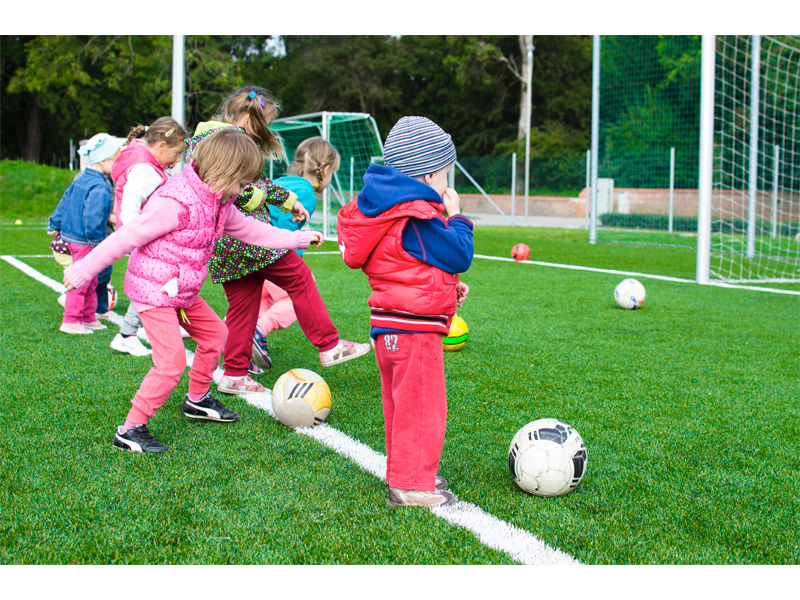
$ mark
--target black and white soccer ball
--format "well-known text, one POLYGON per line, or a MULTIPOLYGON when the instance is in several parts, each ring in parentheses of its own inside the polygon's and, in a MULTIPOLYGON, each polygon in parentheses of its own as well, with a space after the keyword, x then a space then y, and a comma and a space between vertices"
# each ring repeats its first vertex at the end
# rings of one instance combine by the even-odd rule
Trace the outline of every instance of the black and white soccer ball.
POLYGON ((557 419, 551 418, 543 418, 528 423, 516 433, 511 442, 508 455, 509 469, 517 485, 524 491, 533 495, 547 497, 564 495, 574 490, 578 485, 586 472, 587 454, 584 442, 580 434, 571 426, 557 419))

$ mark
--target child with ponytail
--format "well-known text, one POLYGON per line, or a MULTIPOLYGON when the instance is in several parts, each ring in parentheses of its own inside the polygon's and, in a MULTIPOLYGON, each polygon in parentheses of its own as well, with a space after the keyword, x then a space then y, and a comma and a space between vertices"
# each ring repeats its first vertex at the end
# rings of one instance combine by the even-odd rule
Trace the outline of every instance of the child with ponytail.
MULTIPOLYGON (((125 147, 113 165, 111 175, 116 185, 114 209, 117 230, 140 214, 142 208, 153 193, 166 182, 169 176, 166 170, 173 167, 180 161, 188 135, 185 129, 176 121, 168 116, 156 119, 150 126, 137 125, 130 130, 125 147)), ((137 356, 146 356, 152 353, 136 336, 141 322, 133 303, 130 303, 119 331, 110 344, 111 349, 137 356)))

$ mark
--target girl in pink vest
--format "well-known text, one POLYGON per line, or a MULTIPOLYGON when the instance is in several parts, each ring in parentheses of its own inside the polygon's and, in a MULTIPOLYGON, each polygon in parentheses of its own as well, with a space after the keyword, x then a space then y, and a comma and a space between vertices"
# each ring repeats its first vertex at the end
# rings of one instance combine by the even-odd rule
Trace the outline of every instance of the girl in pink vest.
POLYGON ((153 350, 154 367, 149 371, 134 397, 124 425, 117 428, 113 441, 114 446, 131 451, 161 452, 169 447, 153 438, 147 426, 148 420, 166 401, 179 382, 186 367, 186 353, 180 331, 181 325, 198 344, 189 374, 189 387, 180 410, 187 418, 221 422, 235 422, 239 415, 211 395, 209 389, 227 334, 226 326, 198 293, 206 277, 215 241, 224 235, 252 244, 281 248, 308 248, 311 243, 322 244, 321 233, 313 231, 286 231, 248 218, 232 207, 232 200, 262 173, 263 160, 257 145, 242 131, 226 129, 209 136, 195 152, 191 163, 179 174, 171 178, 150 197, 141 214, 106 239, 85 258, 64 271, 64 284, 68 290, 81 287, 106 266, 130 252, 124 291, 138 311, 153 350))
MULTIPOLYGON (((140 214, 142 208, 152 194, 168 180, 166 169, 174 167, 180 160, 188 135, 185 129, 176 121, 169 117, 161 117, 148 126, 139 125, 131 129, 126 142, 126 146, 112 166, 111 175, 115 183, 115 196, 114 211, 117 229, 140 214)), ((142 324, 133 303, 130 303, 119 331, 110 344, 111 349, 137 356, 148 356, 152 351, 145 347, 136 335, 142 324)))

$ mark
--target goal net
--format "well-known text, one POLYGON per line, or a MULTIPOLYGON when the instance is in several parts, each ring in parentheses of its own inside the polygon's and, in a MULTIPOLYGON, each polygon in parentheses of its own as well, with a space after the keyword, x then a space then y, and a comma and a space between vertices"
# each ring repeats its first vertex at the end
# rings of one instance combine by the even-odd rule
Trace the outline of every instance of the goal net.
POLYGON ((800 36, 717 36, 716 43, 713 170, 712 174, 709 278, 728 282, 749 283, 783 283, 800 281, 800 126, 798 112, 800 105, 800 36))
MULTIPOLYGON (((288 161, 293 160, 298 145, 307 138, 319 136, 328 141, 337 149, 341 159, 340 168, 335 174, 331 184, 321 195, 318 202, 318 208, 312 216, 310 226, 323 232, 325 239, 336 239, 336 216, 340 208, 355 197, 363 184, 363 176, 371 163, 383 163, 383 146, 377 126, 372 116, 366 113, 321 112, 277 119, 269 127, 282 138, 288 161)), ((271 165, 271 178, 277 178, 286 174, 288 163, 275 163, 271 165)))

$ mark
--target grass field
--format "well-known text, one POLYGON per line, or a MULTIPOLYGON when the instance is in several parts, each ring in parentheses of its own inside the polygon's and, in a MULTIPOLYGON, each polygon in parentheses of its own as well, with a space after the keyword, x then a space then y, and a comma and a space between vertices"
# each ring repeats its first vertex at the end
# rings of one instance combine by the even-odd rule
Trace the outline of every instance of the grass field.
MULTIPOLYGON (((258 399, 229 397, 227 404, 243 415, 233 426, 188 422, 177 409, 186 390, 186 377, 149 426, 158 439, 172 446, 163 456, 127 454, 112 447, 111 439, 150 363, 109 349, 116 326, 87 337, 59 334, 61 311, 55 290, 1 259, 0 309, 2 350, 0 517, 0 565, 515 565, 550 561, 550 555, 514 551, 515 532, 572 561, 588 565, 800 565, 800 296, 691 284, 696 258, 687 249, 587 244, 585 231, 480 226, 475 233, 477 259, 463 279, 472 289, 460 314, 470 326, 470 341, 462 351, 445 355, 449 402, 448 429, 441 466, 461 504, 490 517, 504 542, 457 523, 457 515, 441 510, 388 508, 383 483, 359 456, 382 457, 384 449, 378 371, 372 355, 325 370, 297 325, 269 335, 274 368, 258 378, 268 388, 288 368, 309 368, 324 375, 333 392, 333 412, 318 432, 296 431, 279 424, 258 399), (520 492, 508 473, 507 452, 512 435, 524 424, 539 417, 556 417, 573 425, 584 437, 589 455, 587 473, 576 491, 562 498, 540 499, 520 492), (520 240, 532 246, 532 261, 642 274, 648 300, 640 311, 617 309, 612 293, 622 274, 502 260, 520 240), (323 441, 328 432, 352 441, 360 449, 351 457, 323 441)), ((333 319, 345 339, 367 341, 367 278, 343 265, 332 242, 305 254, 333 319)), ((56 282, 62 280, 41 222, 0 226, 0 250, 56 282)), ((222 316, 227 308, 222 287, 207 282, 201 294, 222 316)), ((122 291, 125 263, 116 263, 112 283, 122 291)), ((123 295, 115 312, 123 315, 128 303, 123 295)), ((737 579, 726 574, 719 590, 737 579)))

